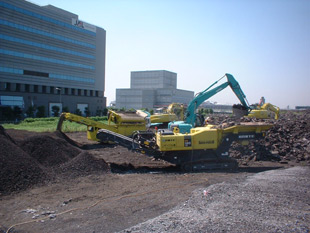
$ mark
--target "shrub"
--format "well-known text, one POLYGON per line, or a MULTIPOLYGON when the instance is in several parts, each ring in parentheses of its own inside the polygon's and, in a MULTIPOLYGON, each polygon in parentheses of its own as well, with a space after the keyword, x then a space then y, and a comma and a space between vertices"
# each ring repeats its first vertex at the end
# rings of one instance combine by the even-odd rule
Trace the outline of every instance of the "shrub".
POLYGON ((85 113, 86 117, 89 117, 91 113, 90 112, 89 108, 87 106, 84 111, 84 115, 85 113))
POLYGON ((40 118, 45 117, 45 106, 38 106, 37 108, 36 117, 40 118))
POLYGON ((108 120, 107 116, 97 116, 95 117, 90 117, 90 119, 97 121, 104 121, 108 120))
POLYGON ((34 117, 35 107, 33 106, 29 106, 27 110, 26 111, 27 117, 34 117))
POLYGON ((63 106, 62 112, 69 112, 69 107, 65 106, 64 108, 63 106))
POLYGON ((76 115, 80 115, 81 117, 82 113, 80 109, 76 109, 75 113, 76 115))

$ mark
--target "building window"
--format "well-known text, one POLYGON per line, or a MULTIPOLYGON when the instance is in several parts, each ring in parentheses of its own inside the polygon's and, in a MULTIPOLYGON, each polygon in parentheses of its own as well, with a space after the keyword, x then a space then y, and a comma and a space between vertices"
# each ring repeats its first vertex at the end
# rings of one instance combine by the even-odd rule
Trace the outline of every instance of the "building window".
POLYGON ((6 91, 10 91, 11 87, 10 83, 5 83, 5 89, 6 91))
POLYGON ((75 89, 71 89, 71 94, 74 95, 75 95, 75 89))
POLYGON ((38 93, 38 85, 34 85, 34 92, 37 93, 38 93))
POLYGON ((84 96, 87 96, 87 90, 84 90, 84 96))
POLYGON ((95 96, 98 97, 99 97, 99 92, 97 91, 95 91, 95 96))
POLYGON ((67 88, 65 88, 65 94, 68 95, 69 93, 69 89, 67 88))
MULTIPOLYGON (((30 59, 47 62, 57 64, 65 65, 75 67, 83 68, 93 70, 95 70, 95 67, 93 66, 68 61, 64 60, 57 59, 46 57, 39 56, 30 54, 23 53, 5 49, 0 49, 0 54, 3 54, 17 57, 30 59)), ((34 74, 38 72, 32 71, 26 71, 31 73, 33 72, 34 74)), ((45 73, 48 75, 50 74, 45 73)), ((34 75, 37 76, 39 75, 34 75)), ((31 75, 33 75, 32 73, 31 75)))
POLYGON ((90 90, 90 96, 93 96, 93 90, 90 90))
POLYGON ((14 90, 19 91, 20 91, 20 83, 16 83, 16 89, 14 90))
POLYGON ((22 96, 0 96, 0 99, 1 105, 6 106, 17 106, 21 108, 24 106, 24 100, 22 96))
POLYGON ((30 85, 29 84, 25 84, 25 92, 30 92, 30 85))
MULTIPOLYGON (((37 47, 46 49, 59 52, 76 55, 79 56, 92 59, 94 59, 96 58, 92 55, 87 54, 78 52, 76 51, 66 49, 48 45, 22 39, 5 35, 1 34, 0 35, 0 39, 4 39, 5 40, 19 43, 37 47)), ((13 26, 15 24, 11 23, 13 24, 9 26, 13 26)), ((15 26, 17 26, 16 23, 15 26)), ((25 75, 25 70, 24 73, 25 75)), ((28 74, 31 75, 33 74, 28 74)), ((37 76, 39 75, 34 75, 37 76)))
POLYGON ((23 70, 23 74, 26 75, 34 76, 45 77, 49 77, 49 74, 47 73, 35 71, 25 70, 23 70))
POLYGON ((81 89, 78 89, 78 95, 81 96, 81 89))
POLYGON ((50 87, 50 93, 53 94, 54 94, 54 87, 50 87))
POLYGON ((46 86, 42 86, 42 93, 46 93, 46 86))

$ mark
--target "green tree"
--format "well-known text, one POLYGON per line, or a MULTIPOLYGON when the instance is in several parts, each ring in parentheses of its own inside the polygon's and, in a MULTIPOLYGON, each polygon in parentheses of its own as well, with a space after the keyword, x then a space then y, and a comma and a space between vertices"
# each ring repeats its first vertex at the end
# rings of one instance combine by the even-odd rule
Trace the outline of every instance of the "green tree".
POLYGON ((1 120, 6 121, 14 120, 13 119, 14 116, 12 108, 8 106, 4 106, 6 107, 1 107, 0 110, 1 110, 0 117, 1 115, 1 120))
POLYGON ((59 115, 60 107, 55 105, 53 106, 52 107, 52 112, 54 117, 58 117, 59 115))
POLYGON ((67 106, 63 107, 62 112, 69 112, 69 108, 70 107, 67 106))
POLYGON ((82 114, 81 110, 77 108, 75 112, 75 114, 81 116, 82 114))
POLYGON ((22 119, 22 109, 20 107, 16 106, 13 108, 14 119, 18 121, 22 119))
POLYGON ((29 117, 33 118, 34 117, 34 113, 36 109, 35 108, 34 106, 29 106, 27 110, 26 111, 27 117, 29 117))
POLYGON ((89 117, 91 115, 90 111, 88 107, 86 107, 84 111, 84 114, 87 116, 85 117, 89 117))
POLYGON ((96 112, 96 116, 102 116, 102 112, 104 112, 100 109, 97 109, 96 112))
POLYGON ((45 113, 45 106, 41 105, 43 106, 38 106, 37 108, 36 117, 38 118, 42 118, 46 116, 45 113))
POLYGON ((108 108, 104 108, 102 112, 103 116, 107 116, 108 110, 108 108))

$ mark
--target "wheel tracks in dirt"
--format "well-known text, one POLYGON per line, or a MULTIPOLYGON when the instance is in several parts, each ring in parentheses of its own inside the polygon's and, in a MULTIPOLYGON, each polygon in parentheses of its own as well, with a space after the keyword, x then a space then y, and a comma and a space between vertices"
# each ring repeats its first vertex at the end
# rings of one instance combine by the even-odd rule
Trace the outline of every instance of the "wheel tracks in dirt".
MULTIPOLYGON (((53 218, 69 213, 90 209, 106 201, 112 202, 117 201, 121 201, 119 200, 130 198, 142 196, 173 189, 181 189, 190 186, 204 184, 202 183, 208 182, 208 181, 207 177, 196 182, 185 184, 176 185, 163 188, 159 189, 155 189, 148 191, 143 192, 134 194, 129 194, 118 196, 111 196, 105 197, 89 205, 82 207, 72 208, 62 212, 53 214, 53 218)), ((6 233, 10 233, 13 228, 27 224, 38 222, 46 220, 51 219, 51 216, 47 216, 31 220, 18 223, 11 225, 6 231, 6 233)), ((187 178, 182 178, 185 179, 187 178)))

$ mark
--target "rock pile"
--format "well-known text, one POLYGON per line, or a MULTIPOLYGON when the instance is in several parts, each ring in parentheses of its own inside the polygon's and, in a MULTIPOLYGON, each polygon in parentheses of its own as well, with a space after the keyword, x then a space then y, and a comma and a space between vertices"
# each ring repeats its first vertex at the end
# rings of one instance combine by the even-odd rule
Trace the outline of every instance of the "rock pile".
POLYGON ((278 121, 276 121, 274 126, 267 135, 262 145, 266 147, 274 155, 278 155, 280 159, 285 160, 310 161, 310 111, 305 111, 303 112, 288 112, 283 115, 278 121))
POLYGON ((287 163, 288 161, 297 162, 305 161, 310 164, 310 111, 300 111, 296 112, 290 111, 281 113, 279 120, 273 122, 274 126, 269 130, 264 139, 255 142, 251 142, 249 146, 246 147, 234 144, 230 151, 231 152, 231 156, 241 160, 241 162, 244 163, 242 160, 270 160, 280 161, 283 163, 287 163))

